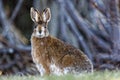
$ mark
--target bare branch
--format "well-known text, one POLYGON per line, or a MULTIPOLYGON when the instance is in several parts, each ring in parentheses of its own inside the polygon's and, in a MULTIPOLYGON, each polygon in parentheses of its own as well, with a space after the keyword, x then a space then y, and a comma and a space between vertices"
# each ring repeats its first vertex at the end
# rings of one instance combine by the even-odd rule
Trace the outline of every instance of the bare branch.
POLYGON ((107 16, 106 10, 95 2, 94 0, 90 0, 93 6, 98 10, 104 15, 107 16))
POLYGON ((24 0, 18 0, 18 2, 10 18, 10 21, 13 22, 13 21, 17 15, 22 5, 23 1, 24 0))
POLYGON ((70 15, 69 17, 67 12, 66 11, 67 23, 71 29, 74 33, 75 35, 78 39, 78 40, 82 47, 85 53, 85 55, 86 53, 91 60, 94 58, 92 58, 93 56, 91 54, 90 50, 85 41, 83 37, 82 38, 82 34, 80 34, 78 30, 75 26, 77 26, 72 22, 72 18, 71 20, 70 15))
POLYGON ((76 10, 75 8, 74 10, 74 7, 71 3, 66 0, 65 3, 66 1, 66 7, 65 5, 66 11, 68 11, 69 14, 72 18, 75 23, 79 26, 81 26, 79 28, 83 31, 88 38, 88 39, 92 39, 97 45, 98 43, 98 47, 99 45, 101 48, 105 47, 103 48, 109 51, 111 51, 110 46, 111 45, 109 45, 98 37, 94 34, 93 35, 93 31, 92 33, 88 28, 88 26, 92 26, 90 25, 86 22, 85 21, 78 13, 76 10))

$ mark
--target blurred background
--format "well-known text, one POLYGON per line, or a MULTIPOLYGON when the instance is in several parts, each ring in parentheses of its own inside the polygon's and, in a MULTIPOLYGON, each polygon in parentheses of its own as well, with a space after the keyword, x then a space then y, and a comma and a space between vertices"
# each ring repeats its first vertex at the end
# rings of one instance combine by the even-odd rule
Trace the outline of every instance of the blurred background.
POLYGON ((120 14, 120 0, 0 0, 0 72, 4 75, 13 74, 17 74, 24 75, 31 74, 33 75, 38 73, 37 69, 36 69, 31 57, 31 49, 30 38, 34 27, 34 23, 32 21, 30 17, 30 9, 32 6, 36 8, 41 11, 42 10, 47 7, 51 8, 51 13, 52 15, 51 20, 49 23, 49 30, 51 35, 60 39, 65 42, 70 44, 82 50, 92 61, 94 65, 94 70, 116 70, 120 69, 120 20, 119 22, 120 14))

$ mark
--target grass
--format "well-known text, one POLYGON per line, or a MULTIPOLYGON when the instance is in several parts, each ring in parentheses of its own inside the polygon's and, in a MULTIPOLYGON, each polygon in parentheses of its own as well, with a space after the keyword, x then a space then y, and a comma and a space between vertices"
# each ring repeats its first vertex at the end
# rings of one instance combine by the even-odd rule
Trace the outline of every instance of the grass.
POLYGON ((97 72, 86 74, 75 75, 71 75, 67 74, 69 75, 55 76, 56 75, 45 76, 41 77, 37 75, 35 76, 30 76, 32 75, 26 76, 16 76, 18 75, 12 76, 0 76, 0 80, 120 80, 120 71, 105 71, 103 72, 97 72))

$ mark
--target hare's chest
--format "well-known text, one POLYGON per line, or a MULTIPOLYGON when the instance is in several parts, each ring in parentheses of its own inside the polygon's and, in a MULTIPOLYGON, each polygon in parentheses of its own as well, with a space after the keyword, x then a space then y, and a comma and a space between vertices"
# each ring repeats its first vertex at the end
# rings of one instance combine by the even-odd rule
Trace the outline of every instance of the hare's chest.
POLYGON ((46 45, 44 43, 44 42, 41 41, 39 45, 42 46, 46 45))

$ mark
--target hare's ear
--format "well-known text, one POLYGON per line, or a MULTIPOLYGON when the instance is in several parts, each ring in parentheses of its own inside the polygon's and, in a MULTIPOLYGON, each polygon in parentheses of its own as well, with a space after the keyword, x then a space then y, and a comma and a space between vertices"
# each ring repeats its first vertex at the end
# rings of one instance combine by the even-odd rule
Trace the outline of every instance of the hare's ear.
POLYGON ((49 22, 51 18, 51 15, 50 8, 46 8, 45 10, 44 8, 42 15, 44 23, 45 22, 49 22))
POLYGON ((38 10, 33 8, 34 7, 31 7, 30 12, 30 14, 32 21, 36 22, 35 23, 39 22, 40 15, 38 10))

